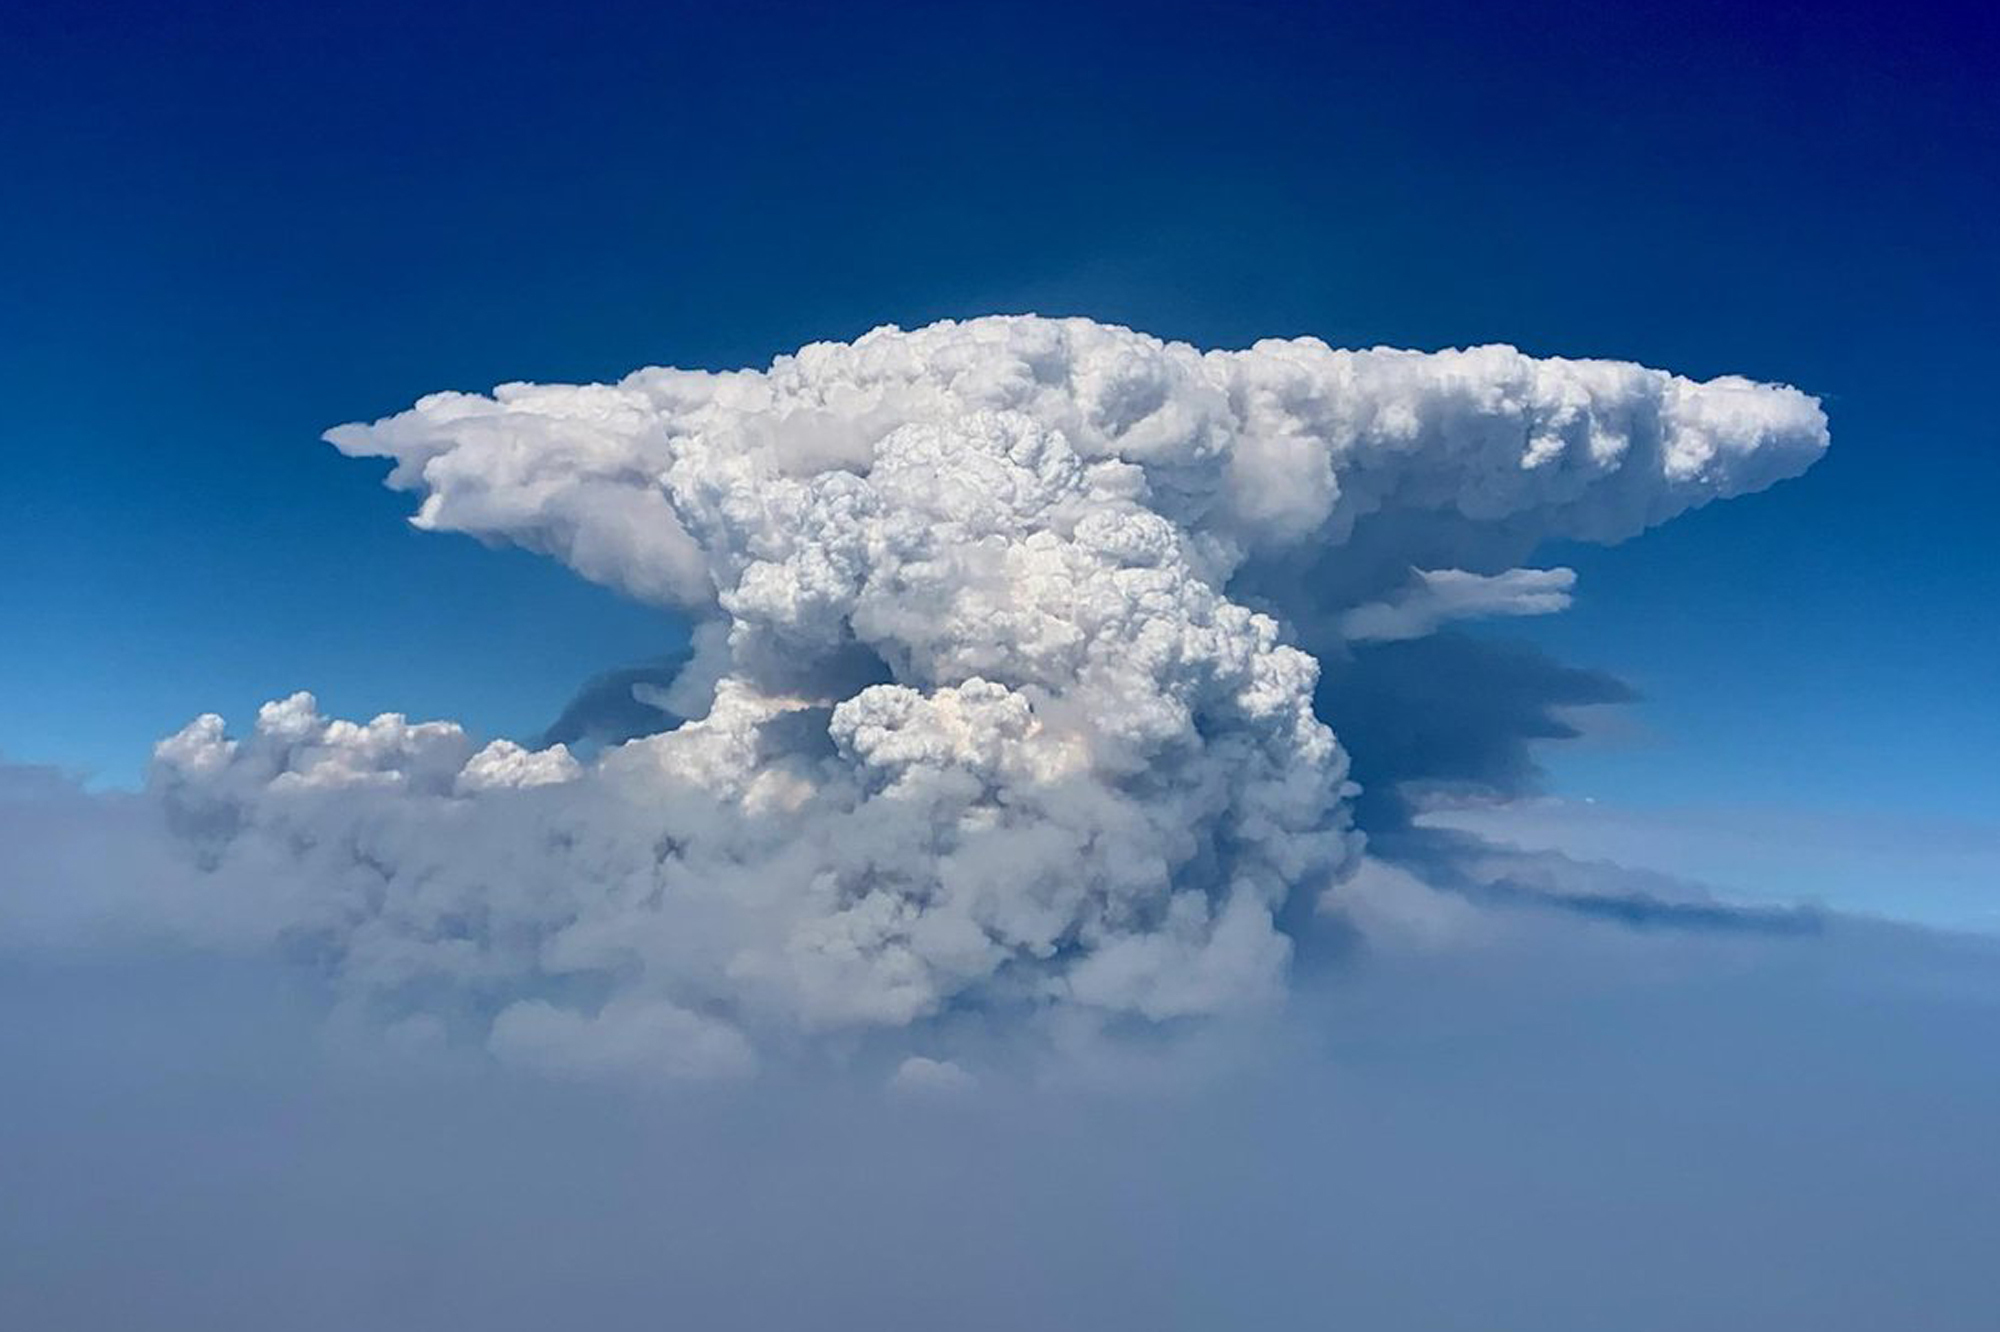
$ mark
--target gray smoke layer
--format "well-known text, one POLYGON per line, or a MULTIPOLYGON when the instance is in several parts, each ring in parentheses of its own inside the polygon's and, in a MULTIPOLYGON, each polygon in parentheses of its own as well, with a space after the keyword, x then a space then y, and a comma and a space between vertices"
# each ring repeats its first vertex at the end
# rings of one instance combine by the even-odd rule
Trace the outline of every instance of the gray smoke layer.
POLYGON ((988 1076, 974 1095, 952 1095, 949 1076, 884 1094, 875 1080, 773 1065, 759 1081, 640 1095, 519 1075, 477 1056, 398 1058, 370 1038, 329 1054, 317 1004, 267 967, 152 955, 144 964, 50 968, 0 956, 0 1326, 192 1332, 321 1332, 748 1329, 1299 1329, 1786 1332, 1990 1332, 2000 1288, 1989 1240, 2000 1226, 2000 1067, 1991 1056, 2000 974, 1991 944, 1836 923, 1810 940, 1630 929, 1566 914, 1492 915, 1500 936, 1477 951, 1387 954, 1298 980, 1285 1019, 1204 1024, 1147 1062, 1123 1041, 1114 1061, 1042 1062, 1039 1081, 988 1076))

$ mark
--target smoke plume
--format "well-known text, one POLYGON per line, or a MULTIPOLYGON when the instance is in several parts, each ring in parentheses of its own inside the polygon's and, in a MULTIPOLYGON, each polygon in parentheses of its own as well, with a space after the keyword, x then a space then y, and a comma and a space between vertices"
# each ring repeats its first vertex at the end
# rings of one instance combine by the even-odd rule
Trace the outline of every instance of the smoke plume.
POLYGON ((490 396, 443 392, 385 420, 328 433, 345 454, 392 459, 389 485, 418 495, 417 526, 518 544, 698 625, 687 662, 605 677, 615 734, 579 711, 547 738, 614 740, 600 752, 473 741, 451 722, 328 720, 305 693, 266 706, 241 738, 207 715, 159 746, 152 782, 197 894, 241 905, 266 935, 325 967, 347 1001, 413 1039, 483 1043, 505 1060, 572 1076, 735 1077, 780 1051, 878 1038, 905 1050, 906 1085, 958 1082, 934 1033, 968 1012, 1085 1028, 1201 1017, 1267 1004, 1284 990, 1294 909, 1349 880, 1364 858, 1363 776, 1387 835, 1409 831, 1393 787, 1405 779, 1510 781, 1549 706, 1619 691, 1437 631, 1465 617, 1543 613, 1566 606, 1573 574, 1520 566, 1546 540, 1619 541, 1709 500, 1754 491, 1803 471, 1827 443, 1818 403, 1796 390, 1727 377, 1700 383, 1616 361, 1534 359, 1505 346, 1436 353, 1337 350, 1307 338, 1208 353, 1090 321, 986 318, 806 347, 760 371, 641 370, 610 386, 503 385, 490 396), (1506 665, 1494 714, 1463 671, 1506 665), (1440 733, 1425 699, 1477 715, 1440 733))

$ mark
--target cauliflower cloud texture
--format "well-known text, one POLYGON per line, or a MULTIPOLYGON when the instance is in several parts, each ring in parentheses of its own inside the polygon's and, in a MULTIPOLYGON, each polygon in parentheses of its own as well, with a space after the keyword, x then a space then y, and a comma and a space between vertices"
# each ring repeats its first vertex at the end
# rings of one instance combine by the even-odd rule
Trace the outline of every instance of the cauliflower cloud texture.
POLYGON ((205 716, 159 746, 152 786, 205 889, 247 904, 263 929, 321 957, 351 1001, 391 1023, 486 1044, 501 1057, 567 1074, 739 1075, 772 1051, 844 1035, 903 1034, 965 1010, 1161 1021, 1254 1006, 1280 994, 1291 945, 1280 924, 1287 901, 1337 885, 1361 860, 1346 753, 1314 708, 1320 658, 1360 641, 1421 637, 1456 617, 1560 610, 1570 575, 1512 567, 1548 538, 1618 541, 1710 499, 1756 490, 1804 470, 1826 446, 1825 419, 1810 396, 1733 377, 1699 383, 1621 362, 1535 359, 1503 346, 1436 353, 1337 350, 1308 338, 1211 353, 1088 321, 1005 316, 813 345, 755 372, 638 371, 612 386, 503 385, 490 396, 437 393, 397 416, 328 433, 345 454, 393 459, 389 485, 418 494, 417 526, 518 544, 698 623, 696 658, 665 694, 688 720, 581 761, 562 746, 475 745, 453 724, 326 720, 306 694, 266 706, 245 738, 205 716))

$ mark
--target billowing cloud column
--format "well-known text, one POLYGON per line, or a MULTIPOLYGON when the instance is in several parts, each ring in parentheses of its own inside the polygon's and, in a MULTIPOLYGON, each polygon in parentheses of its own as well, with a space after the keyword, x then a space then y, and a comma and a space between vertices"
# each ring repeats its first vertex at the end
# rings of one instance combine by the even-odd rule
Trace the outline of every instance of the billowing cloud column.
POLYGON ((1313 710, 1320 652, 1341 638, 1416 638, 1455 616, 1560 609, 1569 578, 1508 567, 1542 538, 1620 539, 1708 499, 1757 489, 1805 468, 1826 444, 1819 407, 1799 392, 1729 378, 1701 384, 1617 362, 1538 361, 1502 347, 1434 354, 1337 351, 1307 339, 1212 354, 1080 320, 994 318, 809 347, 761 372, 641 371, 612 386, 503 386, 491 397, 437 394, 397 417, 329 434, 345 453, 394 458, 390 484, 422 494, 417 525, 522 544, 635 597, 688 612, 708 626, 672 706, 697 718, 580 765, 565 749, 473 748, 453 726, 324 722, 304 696, 268 708, 241 743, 207 717, 161 746, 155 784, 208 875, 286 883, 281 929, 318 946, 358 1001, 425 1032, 482 1034, 501 1055, 581 1072, 633 1067, 687 1077, 743 1071, 761 1049, 832 1030, 901 1028, 961 1007, 1174 1018, 1259 1002, 1280 988, 1289 944, 1274 922, 1289 896, 1334 882, 1356 862, 1345 754, 1313 710))

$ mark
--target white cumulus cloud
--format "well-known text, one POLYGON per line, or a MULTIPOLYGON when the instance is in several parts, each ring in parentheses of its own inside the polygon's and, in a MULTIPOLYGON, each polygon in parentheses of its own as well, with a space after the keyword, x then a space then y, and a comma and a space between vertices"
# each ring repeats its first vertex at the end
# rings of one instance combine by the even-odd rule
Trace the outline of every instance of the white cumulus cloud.
MULTIPOLYGON (((326 720, 306 694, 267 707, 242 739, 208 716, 160 745, 152 786, 191 862, 226 901, 263 891, 272 933, 323 962, 353 1004, 394 1021, 419 1015, 510 1060, 568 1076, 744 1074, 767 1047, 904 1030, 966 1010, 1164 1021, 1257 1006, 1280 994, 1291 944, 1279 921, 1289 901, 1340 882, 1361 862, 1346 752, 1314 710, 1326 624, 1356 641, 1415 637, 1454 617, 1559 610, 1572 576, 1510 565, 1542 539, 1619 540, 1707 500, 1755 490, 1803 470, 1825 448, 1825 418, 1806 394, 1731 377, 1702 383, 1619 362, 1533 359, 1505 346, 1436 353, 1336 350, 1309 338, 1209 353, 1089 321, 987 318, 808 347, 760 372, 640 371, 612 386, 504 385, 491 395, 434 394, 399 416, 329 432, 344 453, 393 458, 390 484, 420 495, 416 524, 545 551, 586 577, 700 620, 694 661, 673 686, 639 685, 665 728, 583 762, 562 747, 476 746, 453 724, 326 720)), ((938 1083, 947 1064, 918 1061, 905 1081, 938 1083)))
POLYGON ((1576 575, 1573 570, 1516 568, 1497 575, 1482 575, 1458 569, 1418 570, 1412 584, 1387 600, 1366 603, 1347 611, 1340 619, 1341 634, 1351 642, 1395 641, 1421 637, 1454 620, 1506 616, 1528 616, 1560 612, 1569 606, 1576 575))

